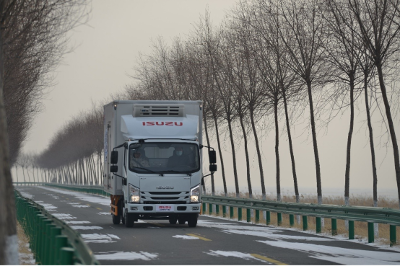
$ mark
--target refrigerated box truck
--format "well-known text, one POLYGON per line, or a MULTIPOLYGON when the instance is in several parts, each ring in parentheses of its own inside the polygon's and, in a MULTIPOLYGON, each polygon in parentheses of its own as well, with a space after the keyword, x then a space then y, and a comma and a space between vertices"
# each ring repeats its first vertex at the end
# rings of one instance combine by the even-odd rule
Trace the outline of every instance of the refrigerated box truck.
POLYGON ((196 227, 201 207, 201 185, 203 177, 202 165, 203 161, 202 153, 203 147, 207 147, 209 158, 209 172, 216 172, 216 155, 213 148, 202 145, 202 117, 203 113, 201 101, 166 101, 136 100, 113 101, 104 106, 104 169, 103 182, 104 190, 110 194, 112 222, 119 225, 121 221, 127 227, 132 227, 135 221, 149 219, 166 219, 171 224, 183 224, 187 222, 189 227, 196 227))

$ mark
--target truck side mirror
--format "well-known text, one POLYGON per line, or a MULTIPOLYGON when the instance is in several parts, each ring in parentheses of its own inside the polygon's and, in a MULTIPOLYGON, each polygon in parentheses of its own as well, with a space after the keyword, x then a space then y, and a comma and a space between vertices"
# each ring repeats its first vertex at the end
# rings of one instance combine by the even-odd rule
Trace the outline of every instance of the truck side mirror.
POLYGON ((111 164, 117 164, 118 162, 118 151, 112 151, 111 154, 111 164))
POLYGON ((215 164, 216 162, 216 154, 215 150, 209 150, 209 163, 211 164, 215 164))
POLYGON ((117 165, 114 165, 110 166, 110 172, 114 173, 117 172, 118 172, 118 166, 117 165))
POLYGON ((217 170, 217 165, 213 164, 209 166, 209 171, 212 172, 216 172, 217 170))

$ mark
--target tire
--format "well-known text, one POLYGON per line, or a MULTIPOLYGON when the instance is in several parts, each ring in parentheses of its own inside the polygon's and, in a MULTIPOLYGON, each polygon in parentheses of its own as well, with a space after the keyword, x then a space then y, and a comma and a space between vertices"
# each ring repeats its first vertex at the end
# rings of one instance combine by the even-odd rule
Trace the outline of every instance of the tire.
POLYGON ((133 227, 134 223, 134 220, 132 214, 126 213, 126 210, 125 212, 125 225, 128 229, 129 228, 133 227))
POLYGON ((196 227, 198 218, 198 214, 193 214, 195 215, 191 215, 188 220, 188 226, 191 227, 196 227))
POLYGON ((183 218, 178 218, 178 223, 181 224, 185 224, 186 220, 183 218))
POLYGON ((176 224, 178 219, 177 219, 176 215, 175 217, 173 216, 171 217, 169 217, 169 223, 172 224, 176 224))
POLYGON ((112 220, 114 225, 116 225, 120 224, 121 216, 120 215, 114 216, 116 215, 112 214, 112 220))

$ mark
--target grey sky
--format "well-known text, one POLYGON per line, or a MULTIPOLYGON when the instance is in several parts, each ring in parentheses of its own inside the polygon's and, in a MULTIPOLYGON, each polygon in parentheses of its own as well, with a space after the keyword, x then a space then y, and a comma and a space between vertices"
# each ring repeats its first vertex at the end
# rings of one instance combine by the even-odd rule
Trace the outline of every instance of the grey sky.
MULTIPOLYGON (((51 139, 58 130, 73 117, 91 108, 92 102, 97 103, 109 97, 110 94, 123 91, 124 87, 132 82, 133 68, 139 53, 148 54, 151 50, 152 41, 162 36, 167 42, 178 36, 185 38, 193 29, 193 24, 197 23, 208 6, 214 26, 219 24, 227 11, 232 8, 237 0, 162 0, 158 1, 142 0, 93 0, 91 19, 87 24, 75 29, 71 34, 71 45, 76 46, 75 50, 65 56, 62 63, 56 70, 55 86, 49 92, 43 102, 45 109, 35 120, 24 147, 23 151, 39 153, 45 149, 51 139)), ((323 188, 333 187, 344 188, 344 173, 345 151, 349 117, 346 113, 342 118, 334 121, 327 130, 321 130, 318 138, 320 149, 323 188)), ((372 195, 372 177, 366 127, 361 123, 364 113, 361 109, 358 114, 359 122, 356 126, 353 145, 351 179, 351 188, 367 189, 372 195)), ((316 192, 314 162, 310 130, 306 122, 294 127, 295 145, 300 192, 316 192), (305 191, 307 186, 315 189, 305 191)), ((391 143, 387 150, 377 146, 378 179, 379 195, 386 193, 384 189, 396 189, 391 143)), ((272 130, 263 133, 263 150, 266 184, 273 192, 275 185, 274 132, 272 130)), ((282 186, 294 191, 287 145, 284 133, 281 133, 281 171, 282 186)), ((247 187, 243 149, 243 144, 239 148, 239 170, 241 191, 245 191, 247 187)), ((234 187, 233 175, 230 166, 231 157, 229 143, 226 141, 224 150, 227 173, 227 180, 232 192, 234 187)), ((253 189, 258 192, 260 184, 256 154, 253 151, 252 160, 253 189)), ((221 172, 217 172, 216 183, 219 189, 222 190, 221 172)), ((399 125, 397 121, 396 129, 399 133, 399 125)))

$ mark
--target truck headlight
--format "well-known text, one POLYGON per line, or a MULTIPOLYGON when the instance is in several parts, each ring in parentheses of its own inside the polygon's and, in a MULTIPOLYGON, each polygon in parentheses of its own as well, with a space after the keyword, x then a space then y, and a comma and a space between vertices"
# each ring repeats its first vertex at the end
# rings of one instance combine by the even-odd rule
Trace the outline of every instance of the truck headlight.
POLYGON ((190 194, 190 202, 199 202, 200 192, 200 185, 197 185, 197 186, 191 189, 190 194))
POLYGON ((130 184, 128 184, 129 202, 134 203, 138 203, 140 199, 139 193, 139 191, 140 193, 139 188, 138 188, 130 184))

